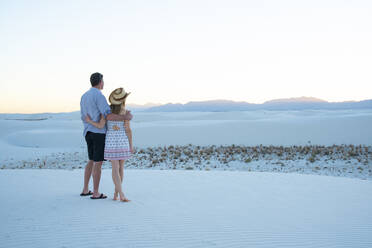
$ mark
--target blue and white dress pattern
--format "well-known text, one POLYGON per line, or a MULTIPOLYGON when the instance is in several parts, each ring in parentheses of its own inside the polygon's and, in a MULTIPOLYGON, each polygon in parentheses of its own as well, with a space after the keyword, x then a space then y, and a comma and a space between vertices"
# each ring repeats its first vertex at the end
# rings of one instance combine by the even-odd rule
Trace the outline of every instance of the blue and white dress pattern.
POLYGON ((107 128, 105 144, 104 155, 104 160, 125 160, 131 157, 130 147, 128 138, 126 134, 123 121, 107 121, 107 128))

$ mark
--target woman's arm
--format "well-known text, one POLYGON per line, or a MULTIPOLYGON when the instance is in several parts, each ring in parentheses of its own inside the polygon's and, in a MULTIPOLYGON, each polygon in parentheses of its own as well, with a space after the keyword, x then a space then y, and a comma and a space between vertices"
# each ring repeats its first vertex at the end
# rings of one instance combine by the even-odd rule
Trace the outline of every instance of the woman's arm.
POLYGON ((130 147, 131 154, 132 153, 134 153, 133 145, 132 136, 132 131, 130 127, 130 121, 124 121, 124 126, 126 134, 127 135, 130 147))
POLYGON ((106 122, 104 115, 101 114, 101 118, 99 122, 96 122, 92 121, 89 115, 86 116, 85 121, 98 128, 101 129, 105 126, 106 122))

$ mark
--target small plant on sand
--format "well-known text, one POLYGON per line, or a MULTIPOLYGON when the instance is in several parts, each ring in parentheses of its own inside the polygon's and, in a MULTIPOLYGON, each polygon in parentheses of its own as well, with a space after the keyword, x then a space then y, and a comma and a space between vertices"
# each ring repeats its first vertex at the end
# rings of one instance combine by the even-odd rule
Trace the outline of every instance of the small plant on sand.
POLYGON ((247 163, 249 163, 253 160, 250 158, 246 158, 244 162, 247 163))
POLYGON ((314 153, 308 160, 312 163, 314 163, 316 159, 316 155, 314 153))

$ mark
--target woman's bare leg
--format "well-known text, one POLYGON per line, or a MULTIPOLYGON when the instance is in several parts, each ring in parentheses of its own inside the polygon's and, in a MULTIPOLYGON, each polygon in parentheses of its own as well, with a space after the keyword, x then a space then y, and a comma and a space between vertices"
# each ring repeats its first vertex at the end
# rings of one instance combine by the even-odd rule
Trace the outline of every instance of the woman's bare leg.
MULTIPOLYGON (((124 162, 123 160, 119 160, 119 174, 121 183, 122 185, 123 179, 123 162, 124 162)), ((119 193, 115 191, 114 201, 115 200, 119 199, 118 198, 119 193)))
POLYGON ((120 199, 123 194, 122 190, 121 181, 119 173, 119 161, 115 160, 113 160, 111 161, 112 165, 112 177, 115 187, 114 200, 117 200, 118 193, 120 195, 120 199))
MULTIPOLYGON (((119 173, 121 181, 121 185, 122 184, 124 176, 123 172, 124 168, 124 160, 120 160, 119 163, 119 173)), ((131 200, 128 200, 125 196, 123 192, 123 195, 120 195, 120 200, 124 202, 128 202, 131 200)))
POLYGON ((118 200, 118 196, 119 194, 116 190, 115 188, 115 190, 113 200, 118 200))
POLYGON ((121 183, 123 182, 123 178, 124 174, 123 176, 124 164, 124 160, 120 160, 119 175, 120 173, 121 183))

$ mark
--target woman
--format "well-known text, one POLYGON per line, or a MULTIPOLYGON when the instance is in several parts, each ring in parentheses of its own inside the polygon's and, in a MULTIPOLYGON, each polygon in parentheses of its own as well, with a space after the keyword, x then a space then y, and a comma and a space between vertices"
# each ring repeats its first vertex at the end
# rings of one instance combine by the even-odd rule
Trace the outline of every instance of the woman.
MULTIPOLYGON (((125 196, 122 189, 124 161, 130 158, 133 152, 134 154, 132 138, 132 132, 130 126, 130 121, 111 121, 107 121, 107 128, 105 144, 104 155, 104 160, 110 160, 112 165, 112 177, 115 187, 115 191, 113 200, 118 200, 118 196, 120 197, 120 201, 125 202, 130 202, 125 196)), ((111 93, 109 98, 111 113, 124 115, 126 113, 125 106, 126 99, 130 93, 125 92, 123 88, 118 88, 111 93)), ((100 122, 93 122, 88 115, 85 121, 99 128, 103 128, 106 123, 105 117, 101 116, 100 122)))

